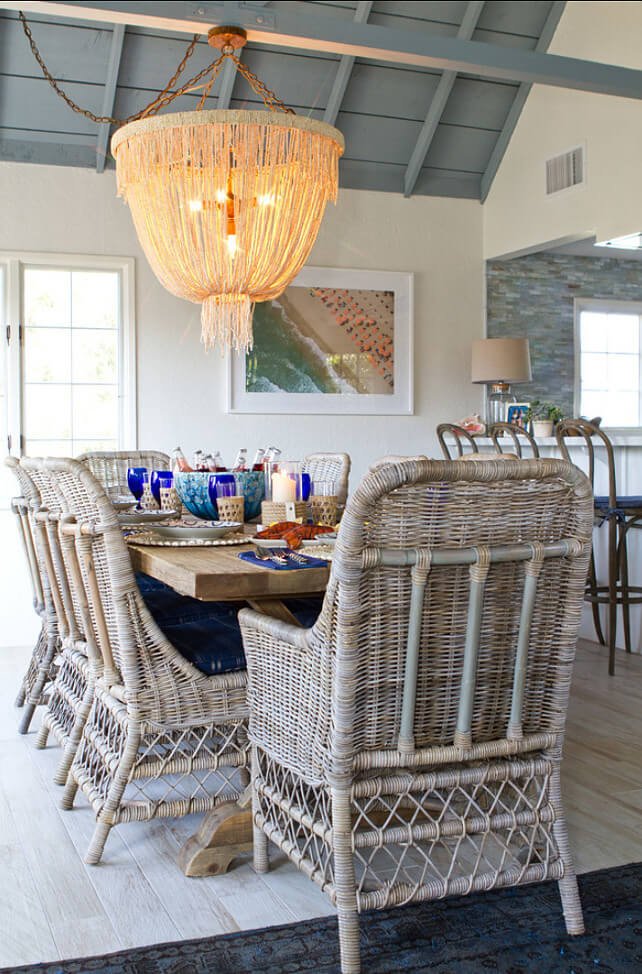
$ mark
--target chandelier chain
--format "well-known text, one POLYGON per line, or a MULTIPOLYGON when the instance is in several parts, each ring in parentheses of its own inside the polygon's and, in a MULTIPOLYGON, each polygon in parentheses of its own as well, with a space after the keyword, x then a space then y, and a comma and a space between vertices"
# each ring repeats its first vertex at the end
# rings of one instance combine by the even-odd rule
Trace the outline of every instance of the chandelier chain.
POLYGON ((108 124, 119 126, 153 115, 183 95, 194 90, 207 75, 212 74, 205 84, 203 93, 198 103, 197 110, 202 109, 225 60, 231 59, 237 70, 262 99, 266 107, 272 111, 279 110, 287 114, 296 114, 293 109, 287 107, 228 47, 224 48, 220 56, 175 90, 171 90, 184 70, 198 43, 201 35, 195 34, 174 73, 163 88, 149 104, 137 112, 122 119, 111 116, 101 116, 81 107, 69 96, 60 87, 45 63, 34 39, 29 25, 22 11, 19 11, 19 18, 33 54, 45 78, 56 93, 74 112, 83 116, 97 124, 108 124))

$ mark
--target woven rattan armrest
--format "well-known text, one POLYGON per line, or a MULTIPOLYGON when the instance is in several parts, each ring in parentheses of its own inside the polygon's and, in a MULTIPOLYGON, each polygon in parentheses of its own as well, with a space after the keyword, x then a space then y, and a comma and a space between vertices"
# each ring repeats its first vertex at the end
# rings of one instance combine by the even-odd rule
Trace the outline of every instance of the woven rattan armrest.
POLYGON ((241 628, 253 629, 270 636, 278 641, 287 643, 293 647, 303 649, 308 648, 308 630, 245 607, 239 613, 238 617, 241 628))

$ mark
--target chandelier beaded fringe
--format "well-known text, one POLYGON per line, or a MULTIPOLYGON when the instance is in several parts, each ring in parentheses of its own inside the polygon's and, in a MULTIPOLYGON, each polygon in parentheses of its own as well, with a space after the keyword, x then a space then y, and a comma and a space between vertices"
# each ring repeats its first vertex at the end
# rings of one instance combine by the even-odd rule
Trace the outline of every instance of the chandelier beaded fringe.
POLYGON ((118 191, 130 206, 139 240, 157 277, 172 294, 202 304, 202 340, 207 348, 214 344, 229 345, 238 351, 252 346, 251 318, 254 302, 276 298, 303 267, 318 231, 327 201, 336 200, 340 146, 331 127, 308 119, 262 112, 207 111, 161 116, 132 123, 115 134, 111 147, 117 161, 118 191), (230 231, 229 202, 233 198, 233 235, 230 231))
POLYGON ((118 191, 130 208, 140 242, 157 277, 171 293, 202 305, 202 340, 207 349, 216 343, 240 351, 252 347, 251 319, 254 302, 276 299, 304 266, 318 232, 327 201, 337 201, 338 165, 344 142, 337 130, 321 122, 296 116, 259 111, 218 111, 214 110, 157 116, 130 123, 114 135, 111 148, 117 163, 118 191))

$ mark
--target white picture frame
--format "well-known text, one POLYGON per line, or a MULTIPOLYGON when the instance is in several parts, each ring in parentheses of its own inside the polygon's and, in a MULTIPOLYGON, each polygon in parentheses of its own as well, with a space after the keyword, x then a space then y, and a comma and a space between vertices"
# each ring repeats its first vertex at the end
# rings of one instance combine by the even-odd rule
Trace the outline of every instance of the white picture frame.
MULTIPOLYGON (((252 358, 228 351, 227 411, 231 413, 280 414, 404 415, 413 415, 413 277, 411 273, 333 268, 305 267, 282 296, 287 300, 289 288, 308 288, 335 289, 341 291, 365 291, 393 293, 392 323, 394 364, 385 377, 385 382, 391 386, 390 392, 298 392, 277 388, 272 391, 248 391, 247 386, 247 371, 253 364, 252 358)), ((317 355, 323 354, 310 338, 306 337, 317 355)), ((279 299, 272 303, 283 314, 279 299)), ((366 353, 355 346, 355 353, 362 357, 366 353)), ((290 327, 299 327, 288 319, 290 327)), ((255 338, 257 350, 260 341, 255 338)))

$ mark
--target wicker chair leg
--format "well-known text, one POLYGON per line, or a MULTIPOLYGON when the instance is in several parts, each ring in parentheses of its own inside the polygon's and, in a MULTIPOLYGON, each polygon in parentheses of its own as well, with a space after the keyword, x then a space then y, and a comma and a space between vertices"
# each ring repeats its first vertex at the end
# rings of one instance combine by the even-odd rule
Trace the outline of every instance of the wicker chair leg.
POLYGON ((551 776, 550 793, 550 799, 555 812, 555 820, 553 824, 553 832, 564 867, 564 876, 558 881, 558 885, 567 932, 571 936, 583 934, 585 929, 582 906, 571 852, 566 821, 562 802, 560 782, 560 770, 558 765, 551 776))
POLYGON ((338 917, 341 974, 360 974, 361 970, 359 938, 359 918, 356 911, 345 911, 339 910, 338 917))
POLYGON ((109 833, 113 826, 112 822, 104 821, 102 817, 104 813, 100 813, 96 826, 84 860, 88 865, 95 865, 100 862, 109 833))
POLYGON ((628 542, 626 525, 621 525, 620 531, 619 552, 620 587, 625 651, 631 653, 630 610, 630 603, 627 540, 628 542))
POLYGON ((268 839, 264 832, 259 827, 254 827, 253 832, 253 866, 256 873, 268 873, 270 866, 269 862, 268 839))
MULTIPOLYGON (((257 873, 265 873, 269 871, 269 856, 268 839, 264 832, 256 826, 253 827, 253 862, 254 868, 257 873)), ((257 781, 260 776, 260 772, 257 752, 256 747, 252 746, 250 755, 251 767, 251 776, 252 780, 257 781)), ((252 788, 252 811, 253 821, 256 821, 256 816, 259 810, 256 789, 252 788)))
POLYGON ((38 652, 38 648, 46 639, 46 647, 38 665, 38 673, 33 685, 27 696, 28 703, 19 725, 19 733, 24 734, 28 733, 31 721, 36 708, 42 701, 42 695, 47 680, 51 679, 50 673, 53 660, 58 648, 58 640, 52 637, 47 639, 42 630, 33 653, 38 652))
POLYGON ((77 749, 77 743, 69 740, 65 746, 63 755, 54 775, 53 781, 55 785, 63 786, 67 784, 69 772, 77 749))
POLYGON ((78 783, 70 772, 67 778, 65 788, 60 803, 62 810, 71 810, 74 804, 75 798, 78 788, 78 783))
POLYGON ((15 707, 20 708, 24 705, 26 694, 25 695, 24 681, 21 687, 15 700, 15 707))
POLYGON ((107 793, 107 797, 97 818, 97 824, 84 861, 88 864, 95 865, 100 861, 109 832, 117 820, 119 808, 135 762, 141 738, 139 733, 130 729, 127 734, 127 740, 107 793))
POLYGON ((360 974, 359 921, 356 898, 356 884, 352 846, 352 826, 349 791, 332 788, 332 825, 338 916, 339 937, 341 964, 341 974, 360 974))
POLYGON ((54 777, 54 784, 65 785, 68 780, 69 772, 82 737, 83 731, 88 719, 94 697, 94 680, 89 680, 81 703, 75 718, 72 729, 65 747, 64 752, 54 777))
POLYGON ((32 703, 28 703, 25 707, 18 727, 18 731, 21 735, 25 735, 29 732, 31 721, 36 709, 36 704, 32 703))
POLYGON ((596 600, 597 596, 597 579, 594 552, 592 550, 590 561, 587 586, 588 593, 592 596, 593 600, 591 604, 594 626, 597 638, 601 645, 607 645, 602 626, 600 614, 600 606, 596 600))
POLYGON ((46 747, 49 734, 49 727, 46 722, 43 722, 38 732, 35 742, 34 746, 38 749, 42 749, 46 747))

